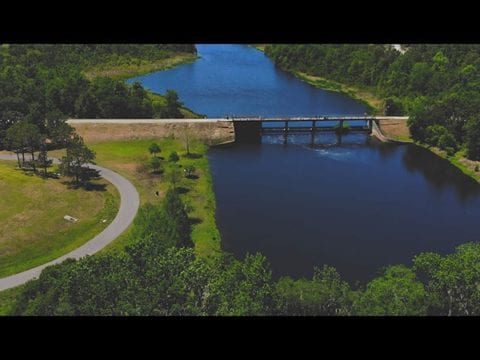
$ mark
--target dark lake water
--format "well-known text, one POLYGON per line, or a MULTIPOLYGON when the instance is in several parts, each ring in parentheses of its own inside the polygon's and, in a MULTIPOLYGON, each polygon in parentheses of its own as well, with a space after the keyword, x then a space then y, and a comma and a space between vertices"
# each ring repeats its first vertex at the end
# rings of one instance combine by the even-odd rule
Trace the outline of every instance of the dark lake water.
MULTIPOLYGON (((316 136, 314 147, 310 143, 310 135, 290 135, 285 146, 281 135, 263 136, 261 144, 235 144, 228 147, 211 149, 208 154, 212 171, 217 202, 217 223, 221 231, 223 247, 239 257, 259 251, 266 255, 276 277, 283 275, 311 277, 314 266, 326 264, 336 267, 342 277, 352 283, 369 281, 384 266, 403 263, 409 265, 413 256, 423 251, 452 252, 458 244, 479 239, 480 199, 480 186, 444 160, 417 146, 382 144, 361 133, 343 136, 340 147, 336 134, 322 133, 316 136)), ((223 45, 219 46, 197 46, 202 59, 195 63, 138 78, 146 87, 163 93, 168 87, 176 89, 187 106, 211 117, 231 114, 288 115, 341 114, 364 114, 363 106, 339 95, 316 89, 276 69, 262 53, 244 46, 223 45)))

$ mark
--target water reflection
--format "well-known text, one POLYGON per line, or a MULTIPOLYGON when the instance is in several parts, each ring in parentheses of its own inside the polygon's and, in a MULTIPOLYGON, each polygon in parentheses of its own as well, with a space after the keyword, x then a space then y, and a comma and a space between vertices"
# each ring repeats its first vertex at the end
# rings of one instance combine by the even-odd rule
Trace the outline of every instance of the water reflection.
POLYGON ((480 187, 476 181, 462 173, 459 169, 453 166, 446 160, 434 155, 426 149, 413 145, 406 145, 402 159, 406 169, 410 172, 414 173, 416 172, 421 173, 431 186, 440 191, 449 187, 453 187, 460 201, 464 202, 471 198, 479 196, 480 192, 480 187))

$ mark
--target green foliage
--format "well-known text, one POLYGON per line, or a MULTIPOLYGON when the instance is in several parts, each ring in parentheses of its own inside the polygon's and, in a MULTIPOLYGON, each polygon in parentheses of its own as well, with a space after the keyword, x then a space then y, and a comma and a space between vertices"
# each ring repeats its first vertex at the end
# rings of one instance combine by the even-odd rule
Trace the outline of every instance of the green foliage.
POLYGON ((179 161, 180 158, 179 157, 176 151, 173 151, 169 156, 169 161, 171 162, 175 162, 179 161))
POLYGON ((469 119, 466 125, 466 145, 468 157, 475 160, 480 160, 480 117, 474 116, 469 119))
POLYGON ((165 96, 167 103, 166 112, 163 117, 170 118, 183 118, 183 116, 179 110, 183 104, 179 101, 179 98, 177 93, 173 90, 170 89, 166 92, 165 96))
POLYGON ((427 288, 430 298, 429 313, 436 315, 480 315, 480 243, 469 243, 457 247, 456 252, 443 257, 440 255, 432 253, 424 253, 415 257, 414 262, 414 268, 419 274, 419 276, 426 278, 427 288))
POLYGON ((166 179, 174 190, 177 186, 181 180, 182 176, 181 172, 177 166, 172 166, 174 167, 169 167, 167 171, 166 172, 166 179))
POLYGON ((162 209, 165 214, 165 220, 167 223, 164 227, 165 235, 174 242, 177 247, 193 247, 194 245, 191 239, 191 228, 186 209, 177 192, 171 189, 166 194, 162 204, 162 209))
POLYGON ((192 178, 195 174, 196 169, 193 165, 189 165, 184 168, 185 176, 188 178, 192 178))
POLYGON ((322 269, 315 268, 313 279, 309 280, 304 279, 294 280, 289 277, 282 277, 275 285, 277 311, 279 315, 299 316, 318 315, 349 315, 351 310, 351 291, 349 286, 346 282, 341 280, 339 275, 334 268, 325 265, 322 269))
POLYGON ((387 98, 386 98, 384 102, 384 114, 387 116, 401 116, 404 114, 404 110, 403 105, 401 101, 398 97, 392 96, 387 98))
POLYGON ((252 255, 247 254, 243 261, 238 261, 229 256, 225 256, 217 262, 217 273, 207 287, 208 295, 205 299, 205 305, 207 313, 214 315, 233 315, 237 316, 254 315, 266 315, 271 314, 274 310, 274 305, 271 272, 264 256, 260 254, 252 255))
POLYGON ((152 61, 166 58, 178 51, 197 53, 194 45, 149 45, 109 44, 93 45, 31 44, 29 45, 12 45, 0 51, 0 149, 4 147, 6 130, 19 121, 24 120, 37 126, 40 132, 53 141, 52 146, 63 146, 65 139, 73 133, 64 120, 69 117, 84 118, 122 118, 183 117, 180 111, 181 104, 175 91, 167 93, 167 104, 156 104, 139 83, 128 85, 119 80, 113 80, 109 78, 97 78, 92 81, 87 80, 83 72, 87 68, 100 64, 114 64, 132 57, 152 61))
POLYGON ((87 147, 84 143, 83 138, 76 134, 71 139, 67 145, 66 154, 61 160, 60 170, 63 175, 74 177, 76 183, 88 180, 91 171, 85 165, 89 163, 92 163, 95 158, 95 152, 87 147))
POLYGON ((156 143, 152 143, 149 147, 149 151, 152 155, 157 156, 155 155, 161 152, 160 146, 156 143))
POLYGON ((354 304, 354 313, 358 315, 426 315, 427 305, 427 294, 422 283, 417 280, 414 272, 403 265, 391 266, 387 268, 382 276, 373 280, 367 285, 367 289, 362 293, 354 304))
POLYGON ((161 160, 157 157, 155 156, 156 157, 152 157, 149 162, 149 166, 151 169, 153 173, 161 173, 162 171, 162 164, 161 160))

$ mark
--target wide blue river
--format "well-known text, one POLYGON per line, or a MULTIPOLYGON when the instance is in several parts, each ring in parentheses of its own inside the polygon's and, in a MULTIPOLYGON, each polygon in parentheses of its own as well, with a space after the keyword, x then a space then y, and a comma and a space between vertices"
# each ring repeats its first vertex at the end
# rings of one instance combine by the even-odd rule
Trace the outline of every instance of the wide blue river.
MULTIPOLYGON (((351 282, 365 282, 377 275, 383 267, 393 264, 410 264, 413 257, 423 251, 433 251, 445 254, 453 251, 455 246, 465 242, 479 240, 480 186, 457 169, 428 151, 413 145, 403 146, 379 143, 363 134, 345 135, 340 143, 334 134, 317 133, 313 147, 309 135, 290 135, 285 146, 282 136, 265 135, 261 144, 237 144, 224 148, 212 148, 208 154, 212 171, 217 202, 217 222, 222 235, 223 248, 239 257, 259 251, 266 255, 275 275, 312 276, 314 266, 330 265, 336 267, 342 277, 351 282)), ((212 117, 232 115, 295 115, 362 114, 366 111, 362 105, 341 95, 315 88, 276 68, 269 59, 256 49, 240 45, 198 45, 199 61, 172 69, 134 78, 128 82, 139 81, 147 88, 163 94, 167 89, 175 89, 186 106, 199 113, 212 117)))

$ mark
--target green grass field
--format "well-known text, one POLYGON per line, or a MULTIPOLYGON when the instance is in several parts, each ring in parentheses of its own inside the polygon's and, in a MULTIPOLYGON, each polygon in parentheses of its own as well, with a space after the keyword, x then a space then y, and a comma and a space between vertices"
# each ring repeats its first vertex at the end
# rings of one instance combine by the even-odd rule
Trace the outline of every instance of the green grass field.
POLYGON ((88 80, 92 80, 98 77, 108 77, 114 79, 124 79, 145 74, 156 71, 169 69, 182 64, 194 62, 198 58, 196 55, 188 53, 176 53, 162 59, 154 60, 147 60, 139 58, 132 58, 122 57, 116 60, 97 65, 84 71, 84 73, 88 80))
POLYGON ((105 191, 87 191, 83 189, 68 189, 65 178, 57 179, 45 179, 16 169, 16 161, 0 161, 0 196, 2 200, 0 204, 0 278, 32 268, 54 259, 75 249, 102 231, 113 219, 118 211, 119 203, 119 195, 116 189, 102 178, 93 182, 106 185, 105 191), (62 218, 68 214, 79 219, 79 223, 70 223, 62 218))
MULTIPOLYGON (((160 145, 161 153, 157 156, 164 157, 164 168, 175 165, 167 161, 171 152, 176 151, 181 159, 175 164, 181 169, 190 165, 195 166, 198 179, 188 179, 183 176, 177 187, 183 190, 181 195, 182 199, 193 210, 188 214, 194 221, 192 232, 192 238, 195 243, 197 253, 202 256, 208 256, 220 253, 220 235, 215 223, 215 201, 208 161, 206 156, 207 146, 199 142, 194 143, 191 147, 191 152, 198 155, 194 158, 187 158, 185 148, 178 139, 166 139, 106 142, 88 145, 97 152, 97 163, 118 172, 130 180, 139 191, 141 204, 148 202, 158 203, 170 186, 163 175, 155 175, 151 173, 147 166, 149 160, 151 156, 148 150, 149 145, 154 141, 160 145), (156 196, 155 191, 159 191, 160 197, 156 196)), ((128 230, 102 251, 121 251, 128 242, 128 230)))

